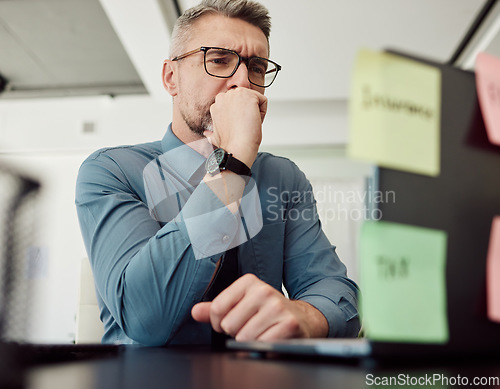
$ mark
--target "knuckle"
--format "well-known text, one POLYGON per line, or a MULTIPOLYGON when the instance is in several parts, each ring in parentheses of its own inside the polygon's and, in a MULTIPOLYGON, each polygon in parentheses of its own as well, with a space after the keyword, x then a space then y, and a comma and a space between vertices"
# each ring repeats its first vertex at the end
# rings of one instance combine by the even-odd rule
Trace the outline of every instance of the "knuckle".
POLYGON ((219 317, 223 315, 224 311, 224 307, 222 303, 219 300, 215 299, 212 303, 210 307, 210 316, 212 316, 219 317))
POLYGON ((281 313, 285 310, 285 306, 283 301, 280 299, 278 298, 274 298, 270 300, 269 304, 269 308, 270 308, 272 312, 280 314, 281 313))
POLYGON ((248 273, 244 275, 243 274, 242 279, 243 279, 247 281, 253 281, 258 279, 255 275, 251 273, 248 273))
POLYGON ((232 326, 227 320, 223 320, 220 324, 221 329, 227 334, 233 336, 235 335, 236 330, 233 324, 232 326))
POLYGON ((215 98, 215 103, 220 103, 223 98, 224 98, 224 94, 220 93, 216 95, 215 98))
POLYGON ((289 334, 294 335, 298 334, 300 331, 300 324, 298 321, 293 315, 290 315, 284 319, 282 323, 285 329, 289 334))
POLYGON ((266 284, 259 284, 253 288, 252 293, 253 294, 261 301, 266 300, 269 304, 268 298, 269 300, 270 295, 270 291, 266 284))
POLYGON ((279 298, 276 297, 274 288, 267 284, 264 283, 259 287, 262 297, 268 299, 274 296, 275 298, 272 300, 279 302, 279 298))

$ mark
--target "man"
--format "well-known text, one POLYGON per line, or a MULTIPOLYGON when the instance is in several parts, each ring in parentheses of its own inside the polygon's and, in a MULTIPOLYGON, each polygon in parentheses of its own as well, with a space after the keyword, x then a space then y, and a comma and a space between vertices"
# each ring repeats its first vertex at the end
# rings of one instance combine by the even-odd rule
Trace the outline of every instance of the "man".
POLYGON ((270 19, 263 5, 246 0, 206 0, 179 17, 172 38, 172 59, 164 61, 163 86, 173 98, 173 122, 161 142, 101 150, 91 155, 81 167, 77 184, 76 201, 82 232, 93 270, 105 333, 103 343, 138 343, 146 345, 210 343, 212 329, 240 340, 264 340, 299 337, 356 336, 359 330, 356 285, 346 277, 346 271, 321 229, 310 184, 291 161, 264 153, 258 153, 267 106, 264 91, 274 80, 281 66, 268 59, 270 19), (286 298, 281 291, 282 281, 290 297, 286 298))

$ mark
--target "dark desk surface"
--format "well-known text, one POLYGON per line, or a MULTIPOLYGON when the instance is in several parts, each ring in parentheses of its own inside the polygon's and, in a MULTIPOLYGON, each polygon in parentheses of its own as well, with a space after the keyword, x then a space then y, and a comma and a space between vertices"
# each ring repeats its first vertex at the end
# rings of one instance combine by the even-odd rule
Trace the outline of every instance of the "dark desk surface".
POLYGON ((256 357, 247 353, 227 352, 212 352, 207 348, 127 348, 122 353, 111 358, 37 366, 29 369, 25 377, 26 389, 86 389, 95 388, 110 389, 201 388, 205 389, 288 388, 329 388, 400 387, 429 388, 474 387, 473 382, 475 377, 485 380, 491 377, 490 385, 484 385, 476 387, 500 387, 500 360, 467 361, 469 360, 443 361, 402 360, 381 363, 368 360, 360 361, 319 360, 276 357, 256 357), (399 380, 394 386, 382 380, 399 380), (439 377, 434 383, 428 380, 439 377))

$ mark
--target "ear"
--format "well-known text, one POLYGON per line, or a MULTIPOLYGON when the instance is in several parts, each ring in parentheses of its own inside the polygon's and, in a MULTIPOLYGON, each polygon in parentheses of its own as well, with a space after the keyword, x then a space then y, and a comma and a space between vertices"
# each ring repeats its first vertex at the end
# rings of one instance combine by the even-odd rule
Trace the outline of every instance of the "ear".
POLYGON ((163 65, 162 75, 162 79, 163 85, 166 91, 173 97, 177 95, 177 66, 173 61, 166 59, 163 65))

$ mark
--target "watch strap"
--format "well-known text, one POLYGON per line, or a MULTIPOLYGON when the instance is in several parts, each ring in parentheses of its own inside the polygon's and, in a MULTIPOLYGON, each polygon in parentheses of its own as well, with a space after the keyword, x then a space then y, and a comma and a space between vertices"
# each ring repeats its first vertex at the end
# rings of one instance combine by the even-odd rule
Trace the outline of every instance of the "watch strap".
POLYGON ((241 176, 245 176, 250 177, 251 173, 250 168, 242 162, 236 158, 230 153, 221 148, 217 148, 209 155, 205 163, 205 168, 206 172, 213 176, 220 171, 228 170, 233 172, 241 176))
POLYGON ((251 174, 251 171, 249 167, 245 164, 236 158, 230 153, 227 153, 227 159, 225 159, 225 164, 224 168, 233 172, 239 175, 249 176, 250 178, 251 174))

